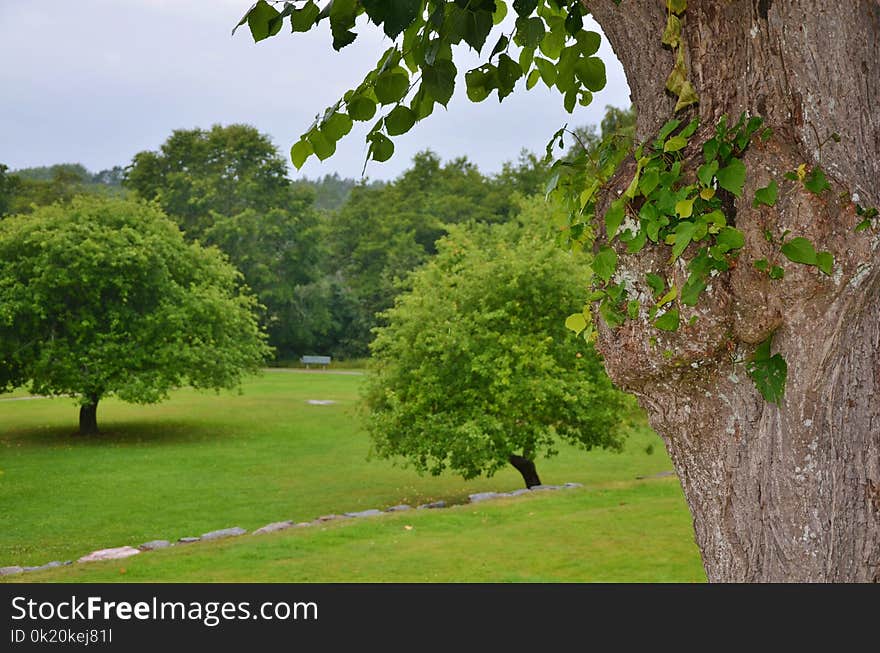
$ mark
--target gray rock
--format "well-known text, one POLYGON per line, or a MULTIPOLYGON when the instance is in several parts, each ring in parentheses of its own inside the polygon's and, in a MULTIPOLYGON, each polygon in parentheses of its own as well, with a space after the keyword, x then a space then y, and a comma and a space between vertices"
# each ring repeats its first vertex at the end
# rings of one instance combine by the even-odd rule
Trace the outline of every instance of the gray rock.
POLYGON ((98 550, 84 556, 77 561, 81 563, 97 561, 122 559, 141 554, 140 550, 130 546, 118 547, 98 550))
POLYGON ((54 568, 62 566, 66 564, 70 564, 70 560, 65 563, 60 561, 54 561, 38 566, 28 566, 23 568, 23 572, 29 572, 40 571, 54 568))
POLYGON ((651 479, 668 477, 676 475, 676 472, 669 470, 671 471, 664 471, 654 474, 646 476, 640 476, 634 477, 638 480, 651 479))
POLYGON ((221 539, 243 535, 247 533, 245 529, 238 527, 232 527, 224 529, 217 530, 206 533, 201 536, 202 541, 221 539))
POLYGON ((405 504, 399 504, 385 509, 385 512, 399 512, 408 510, 412 509, 412 506, 405 504))
POLYGON ((314 521, 318 523, 326 522, 335 520, 346 519, 347 517, 346 515, 331 514, 325 515, 319 517, 314 521))
POLYGON ((469 495, 469 501, 472 503, 476 503, 488 500, 499 498, 503 495, 495 492, 482 492, 469 495))
POLYGON ((444 500, 439 500, 437 501, 420 505, 416 509, 436 509, 445 508, 447 505, 444 500))
POLYGON ((0 567, 0 576, 5 576, 17 574, 21 573, 25 570, 20 566, 8 566, 4 567, 0 567))
POLYGON ((185 544, 194 543, 200 541, 201 537, 181 537, 183 538, 179 538, 178 543, 181 544, 185 544))
POLYGON ((503 492, 503 496, 514 497, 521 496, 530 492, 530 490, 526 488, 522 488, 504 493, 503 492))
POLYGON ((287 529, 293 527, 293 523, 292 519, 287 521, 277 522, 268 524, 265 526, 255 530, 252 534, 255 535, 275 532, 287 529))
POLYGON ((299 522, 294 525, 294 527, 299 528, 307 527, 312 525, 312 523, 310 522, 299 522))
POLYGON ((23 573, 27 573, 39 570, 42 567, 36 566, 26 566, 22 568, 23 573))
POLYGON ((172 545, 168 540, 154 540, 141 544, 138 548, 142 551, 151 551, 166 548, 172 545))
POLYGON ((568 482, 563 485, 563 488, 576 488, 583 487, 583 484, 574 482, 568 482))
POLYGON ((311 405, 333 405, 337 403, 336 401, 332 400, 308 400, 307 403, 311 405))
POLYGON ((344 513, 345 516, 355 518, 371 517, 383 514, 382 510, 374 509, 370 509, 362 511, 354 512, 350 512, 344 513))
POLYGON ((560 490, 562 486, 556 485, 551 485, 541 484, 543 485, 538 485, 530 487, 530 491, 556 490, 560 490))

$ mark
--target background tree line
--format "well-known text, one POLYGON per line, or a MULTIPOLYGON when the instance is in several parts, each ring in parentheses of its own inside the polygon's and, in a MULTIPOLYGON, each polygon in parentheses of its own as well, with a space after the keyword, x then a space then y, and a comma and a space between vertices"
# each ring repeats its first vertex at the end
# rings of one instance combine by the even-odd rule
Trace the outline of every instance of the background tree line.
MULTIPOLYGON (((356 181, 329 174, 314 180, 290 180, 286 163, 268 136, 247 125, 236 124, 202 129, 177 130, 155 151, 139 152, 128 166, 91 173, 81 164, 65 164, 12 171, 0 164, 0 215, 27 213, 39 206, 70 202, 77 194, 132 195, 155 203, 181 228, 187 241, 220 248, 238 270, 260 303, 259 318, 279 363, 312 353, 347 359, 368 356, 373 329, 381 324, 380 314, 393 306, 395 297, 407 286, 407 275, 437 254, 437 242, 453 225, 509 223, 520 213, 518 198, 542 193, 547 176, 543 157, 524 151, 516 162, 505 162, 498 173, 486 175, 464 157, 444 162, 431 150, 418 153, 407 170, 391 182, 356 181)), ((610 133, 632 133, 633 112, 610 108, 600 128, 588 127, 576 130, 582 147, 594 148, 610 133)))

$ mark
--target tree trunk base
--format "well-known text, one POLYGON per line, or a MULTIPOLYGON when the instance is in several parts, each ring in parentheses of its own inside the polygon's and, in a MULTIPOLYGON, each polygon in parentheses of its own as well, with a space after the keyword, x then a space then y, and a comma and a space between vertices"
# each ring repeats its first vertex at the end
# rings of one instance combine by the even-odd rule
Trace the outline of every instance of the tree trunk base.
POLYGON ((527 489, 542 484, 538 476, 534 462, 524 457, 517 455, 511 454, 508 459, 511 465, 519 471, 522 476, 527 489))
POLYGON ((79 435, 93 435, 98 433, 97 418, 97 401, 80 406, 79 421, 79 435))

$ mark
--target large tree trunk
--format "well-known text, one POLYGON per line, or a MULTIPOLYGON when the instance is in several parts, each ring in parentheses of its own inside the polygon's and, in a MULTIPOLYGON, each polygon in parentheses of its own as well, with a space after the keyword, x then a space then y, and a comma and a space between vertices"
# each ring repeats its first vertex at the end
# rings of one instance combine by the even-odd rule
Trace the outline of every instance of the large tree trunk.
POLYGON ((89 395, 88 403, 80 405, 79 422, 79 435, 93 435, 98 433, 97 418, 97 409, 99 397, 94 395, 89 395))
MULTIPOLYGON (((866 0, 688 0, 683 33, 689 76, 701 99, 697 112, 706 131, 725 113, 735 119, 744 111, 763 116, 775 135, 766 143, 753 143, 744 159, 750 175, 732 216, 747 242, 733 271, 717 277, 694 309, 682 307, 682 323, 699 314, 699 321, 672 334, 658 333, 642 318, 615 330, 600 327, 599 344, 612 379, 638 396, 673 459, 694 519, 696 537, 709 581, 880 581, 880 238, 874 230, 856 233, 855 201, 867 207, 880 205, 880 1, 866 0), (753 260, 781 256, 765 239, 763 230, 806 237, 835 256, 835 273, 827 278, 813 267, 786 262, 786 279, 773 282, 753 268, 753 260), (765 402, 746 375, 742 360, 775 331, 773 346, 788 362, 788 383, 780 406, 765 402), (833 187, 819 198, 781 177, 801 163, 816 164, 820 161, 833 187), (781 183, 776 207, 752 208, 753 192, 773 180, 781 183), (836 131, 843 142, 818 146, 836 131), (659 338, 656 348, 649 346, 649 335, 659 338)), ((664 0, 585 0, 625 67, 638 114, 638 136, 646 139, 671 117, 674 101, 662 91, 674 58, 659 44, 666 18, 664 0)), ((667 270, 668 248, 657 246, 619 260, 641 280, 645 271, 667 270)), ((632 164, 613 181, 610 196, 616 196, 632 179, 632 164)), ((680 289, 688 272, 677 266, 669 271, 680 289)))
POLYGON ((527 489, 542 484, 537 472, 536 467, 533 460, 519 455, 511 454, 508 459, 510 463, 522 476, 527 489))

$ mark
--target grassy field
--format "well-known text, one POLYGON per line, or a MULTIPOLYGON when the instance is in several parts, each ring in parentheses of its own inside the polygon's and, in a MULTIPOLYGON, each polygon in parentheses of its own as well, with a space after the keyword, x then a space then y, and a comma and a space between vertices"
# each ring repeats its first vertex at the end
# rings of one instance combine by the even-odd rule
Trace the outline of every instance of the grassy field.
MULTIPOLYGON (((183 537, 235 525, 251 530, 278 520, 308 521, 320 515, 441 499, 462 504, 471 492, 517 489, 523 482, 512 468, 491 478, 466 482, 454 476, 424 477, 385 461, 368 460, 369 440, 358 426, 355 410, 361 376, 275 370, 247 383, 242 394, 208 394, 180 390, 165 404, 143 407, 108 400, 99 407, 100 436, 87 439, 76 437, 76 409, 71 399, 0 401, 0 565, 37 565, 53 560, 75 559, 94 549, 183 537), (331 399, 335 405, 309 405, 308 399, 331 399)), ((701 581, 704 577, 684 500, 675 478, 636 480, 672 468, 659 439, 645 427, 632 435, 623 454, 563 448, 559 457, 538 463, 544 483, 581 482, 584 488, 449 508, 338 522, 274 534, 176 547, 116 562, 77 565, 59 570, 9 577, 12 581, 255 581, 259 582, 428 581, 701 581)))

